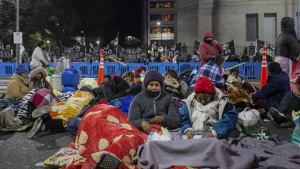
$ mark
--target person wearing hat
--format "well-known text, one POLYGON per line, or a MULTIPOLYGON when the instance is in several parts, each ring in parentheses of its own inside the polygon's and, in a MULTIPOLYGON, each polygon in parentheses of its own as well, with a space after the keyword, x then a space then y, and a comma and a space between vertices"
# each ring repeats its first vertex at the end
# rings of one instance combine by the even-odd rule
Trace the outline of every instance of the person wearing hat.
POLYGON ((187 85, 190 85, 192 78, 193 80, 194 75, 198 74, 197 73, 197 70, 192 66, 189 64, 183 64, 181 68, 183 70, 180 73, 179 78, 180 80, 185 81, 187 85))
POLYGON ((257 103, 258 105, 258 101, 262 102, 264 102, 259 104, 264 107, 265 111, 264 118, 267 118, 266 114, 269 110, 270 106, 276 109, 279 107, 280 103, 284 97, 286 93, 291 91, 289 81, 290 81, 288 75, 284 72, 282 70, 280 64, 276 62, 272 62, 268 67, 268 72, 269 74, 267 82, 261 89, 255 92, 252 96, 253 101, 257 103))
POLYGON ((42 67, 39 67, 35 69, 30 72, 29 76, 30 80, 29 87, 30 90, 35 89, 39 89, 46 88, 52 91, 53 90, 51 85, 46 79, 48 73, 47 70, 42 67))
POLYGON ((145 77, 143 84, 143 91, 135 96, 130 106, 128 119, 135 127, 144 132, 148 134, 152 131, 151 124, 157 124, 170 129, 176 129, 180 127, 181 121, 179 110, 173 97, 167 93, 163 91, 164 85, 164 80, 162 76, 159 72, 155 71, 149 71, 145 77))
POLYGON ((143 81, 145 77, 147 69, 146 71, 146 68, 144 66, 140 66, 138 67, 133 71, 134 77, 134 83, 137 84, 142 84, 143 81))
POLYGON ((204 137, 206 138, 210 137, 223 138, 227 137, 230 133, 236 129, 235 127, 237 122, 237 113, 236 108, 232 104, 228 102, 226 98, 222 91, 217 88, 215 88, 211 81, 207 77, 203 76, 198 79, 194 88, 194 92, 184 101, 185 103, 181 110, 181 129, 183 133, 183 138, 191 139, 196 138, 200 138, 204 137))
POLYGON ((6 98, 15 99, 22 99, 28 92, 29 94, 29 86, 28 88, 29 82, 28 75, 28 71, 23 64, 19 64, 16 69, 16 72, 11 79, 6 89, 5 96, 6 98))

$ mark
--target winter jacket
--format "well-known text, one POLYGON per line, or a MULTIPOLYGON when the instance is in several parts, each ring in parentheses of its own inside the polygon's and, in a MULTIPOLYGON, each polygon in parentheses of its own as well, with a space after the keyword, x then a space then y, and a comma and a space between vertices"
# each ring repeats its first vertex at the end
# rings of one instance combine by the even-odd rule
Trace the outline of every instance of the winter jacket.
MULTIPOLYGON (((119 88, 117 83, 112 79, 112 78, 108 80, 105 84, 103 88, 103 93, 105 98, 109 101, 123 97, 127 95, 126 90, 127 89, 129 88, 129 84, 127 83, 128 84, 128 88, 127 88, 123 90, 119 88)), ((125 83, 126 81, 124 80, 123 82, 125 83)))
POLYGON ((283 17, 281 21, 281 28, 282 32, 280 33, 276 39, 275 44, 275 52, 276 56, 279 56, 286 57, 294 61, 294 57, 299 55, 300 51, 300 47, 297 41, 297 37, 296 32, 294 28, 295 26, 294 19, 289 17, 283 17))
POLYGON ((32 55, 32 59, 30 63, 30 67, 32 70, 38 67, 47 67, 49 64, 49 60, 50 60, 47 54, 43 52, 43 51, 40 47, 36 47, 32 55))
POLYGON ((206 58, 215 57, 217 55, 222 55, 223 53, 223 49, 222 45, 219 44, 217 45, 205 43, 205 39, 209 37, 213 37, 212 33, 208 32, 205 32, 203 35, 202 39, 203 41, 200 45, 199 49, 199 53, 201 58, 201 66, 205 64, 205 60, 206 58))
POLYGON ((47 88, 45 89, 53 90, 52 86, 51 85, 46 79, 47 78, 43 78, 39 80, 36 80, 38 79, 32 80, 30 81, 29 86, 29 90, 36 89, 47 88), (36 87, 39 86, 35 83, 41 83, 41 87, 36 87))
POLYGON ((183 134, 188 130, 207 132, 211 131, 217 138, 222 138, 227 137, 228 134, 234 130, 237 122, 237 113, 236 109, 232 104, 228 102, 224 95, 220 90, 216 88, 217 93, 213 101, 206 105, 202 105, 201 103, 194 99, 196 93, 193 93, 184 101, 185 103, 181 110, 181 121, 182 119, 181 127, 183 134), (211 129, 212 126, 212 131, 211 129))
POLYGON ((284 97, 287 92, 290 92, 289 78, 287 74, 285 72, 281 71, 282 72, 272 74, 272 75, 268 77, 267 83, 265 84, 261 90, 259 90, 252 95, 252 99, 254 100, 262 98, 263 100, 264 98, 265 111, 268 112, 269 108, 272 107, 277 109, 279 107, 280 103, 284 97))
POLYGON ((6 98, 17 99, 23 99, 23 98, 29 91, 28 85, 19 75, 15 74, 14 74, 9 83, 6 89, 6 90, 5 94, 6 98))
POLYGON ((299 46, 296 38, 291 34, 286 32, 281 32, 276 39, 275 44, 275 55, 278 56, 286 57, 292 60, 294 60, 293 56, 298 56, 300 52, 300 46, 299 46))
POLYGON ((172 86, 166 85, 165 87, 165 91, 171 95, 176 100, 181 100, 183 99, 186 92, 187 92, 188 86, 185 81, 180 81, 179 83, 179 87, 180 88, 176 89, 172 86))
POLYGON ((178 108, 175 101, 172 96, 167 93, 162 91, 161 95, 156 99, 153 98, 148 95, 145 88, 143 88, 143 91, 137 95, 136 96, 133 100, 130 106, 128 119, 134 126, 141 130, 142 129, 141 125, 142 121, 146 121, 150 123, 151 123, 151 121, 155 116, 160 115, 164 116, 164 120, 162 124, 159 124, 162 126, 168 128, 175 129, 180 127, 181 121, 181 120, 178 108))
POLYGON ((191 87, 194 87, 196 83, 197 79, 203 76, 205 76, 209 78, 216 88, 223 89, 225 84, 225 80, 223 76, 222 75, 222 71, 219 66, 212 61, 209 61, 209 62, 203 65, 198 72, 193 78, 191 82, 191 87))

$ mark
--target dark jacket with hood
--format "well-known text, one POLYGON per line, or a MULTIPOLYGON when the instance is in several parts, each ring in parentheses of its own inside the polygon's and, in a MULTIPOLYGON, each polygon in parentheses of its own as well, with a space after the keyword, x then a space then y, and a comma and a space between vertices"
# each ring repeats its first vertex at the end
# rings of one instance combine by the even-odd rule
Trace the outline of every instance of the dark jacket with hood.
POLYGON ((292 60, 293 61, 294 60, 294 56, 298 56, 300 52, 300 47, 297 41, 297 37, 296 32, 294 28, 295 24, 293 18, 288 17, 284 17, 281 21, 281 32, 276 39, 275 46, 275 55, 278 56, 286 57, 292 60))
POLYGON ((112 76, 105 84, 103 88, 103 94, 105 98, 109 101, 123 97, 125 97, 127 95, 126 90, 130 88, 128 82, 121 77, 116 75, 112 75, 112 76))
POLYGON ((217 55, 222 55, 223 53, 223 48, 221 44, 216 45, 214 44, 209 44, 205 42, 205 39, 210 37, 213 38, 213 37, 212 33, 208 32, 205 32, 203 35, 202 40, 203 40, 201 44, 200 45, 199 52, 201 59, 201 66, 204 65, 206 58, 215 57, 217 55))
POLYGON ((261 98, 264 99, 265 111, 268 112, 269 108, 272 107, 277 109, 279 106, 286 93, 291 91, 289 83, 289 78, 287 74, 281 70, 279 63, 275 62, 273 62, 268 67, 270 75, 269 76, 267 82, 263 87, 263 88, 252 95, 252 99, 256 100, 261 98))
MULTIPOLYGON (((146 121, 150 123, 152 119, 156 116, 160 115, 164 116, 164 120, 162 124, 159 124, 162 126, 168 128, 175 129, 180 127, 181 123, 181 119, 178 108, 175 101, 172 96, 167 93, 161 90, 161 94, 156 98, 151 97, 146 89, 146 86, 144 82, 143 84, 143 91, 137 95, 136 96, 133 100, 130 106, 129 115, 128 117, 130 122, 136 127, 139 129, 142 129, 141 125, 142 121, 146 121)), ((163 89, 163 81, 162 79, 161 85, 162 85, 161 89, 163 89)), ((146 75, 145 79, 146 79, 150 72, 146 75)))

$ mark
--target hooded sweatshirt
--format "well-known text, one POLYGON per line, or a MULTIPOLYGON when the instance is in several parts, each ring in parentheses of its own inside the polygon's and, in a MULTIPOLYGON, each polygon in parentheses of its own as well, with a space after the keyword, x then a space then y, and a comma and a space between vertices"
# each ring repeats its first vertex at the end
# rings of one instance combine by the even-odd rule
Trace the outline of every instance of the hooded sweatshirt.
POLYGON ((280 56, 288 58, 292 60, 294 60, 293 56, 298 56, 300 52, 300 46, 298 45, 296 33, 295 28, 294 30, 295 24, 293 18, 288 17, 284 17, 281 21, 281 32, 276 39, 275 44, 275 54, 276 56, 280 56))
MULTIPOLYGON (((153 118, 160 115, 164 116, 164 120, 162 124, 160 124, 161 126, 172 129, 175 129, 180 127, 181 121, 179 110, 173 97, 167 93, 163 91, 161 93, 157 98, 152 98, 148 93, 146 89, 145 83, 143 83, 143 91, 137 95, 136 96, 133 100, 130 106, 129 115, 128 117, 130 122, 136 127, 141 130, 142 129, 141 125, 142 121, 146 121, 150 123, 153 118)), ((148 73, 145 77, 145 79, 147 79, 148 73)), ((163 89, 163 85, 161 88, 163 89)))
POLYGON ((222 45, 218 44, 218 45, 213 44, 209 44, 205 42, 205 39, 209 37, 211 37, 213 40, 213 36, 212 33, 208 32, 203 33, 202 42, 200 45, 199 52, 201 59, 201 66, 205 63, 205 59, 207 58, 214 57, 217 55, 222 55, 223 53, 223 49, 222 45))

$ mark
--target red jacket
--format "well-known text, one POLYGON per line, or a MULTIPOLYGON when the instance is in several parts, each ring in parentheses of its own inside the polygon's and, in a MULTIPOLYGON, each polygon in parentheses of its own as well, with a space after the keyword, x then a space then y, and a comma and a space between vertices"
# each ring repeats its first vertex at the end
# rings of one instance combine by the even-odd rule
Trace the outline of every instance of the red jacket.
POLYGON ((203 35, 202 39, 202 43, 200 45, 199 49, 199 53, 201 58, 201 62, 200 66, 202 66, 205 62, 205 58, 214 57, 218 54, 221 55, 223 54, 223 49, 222 45, 219 44, 217 45, 205 43, 205 39, 208 37, 212 37, 213 39, 213 37, 212 33, 208 32, 205 32, 203 35))

